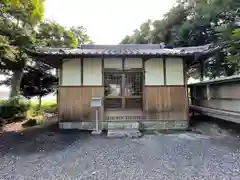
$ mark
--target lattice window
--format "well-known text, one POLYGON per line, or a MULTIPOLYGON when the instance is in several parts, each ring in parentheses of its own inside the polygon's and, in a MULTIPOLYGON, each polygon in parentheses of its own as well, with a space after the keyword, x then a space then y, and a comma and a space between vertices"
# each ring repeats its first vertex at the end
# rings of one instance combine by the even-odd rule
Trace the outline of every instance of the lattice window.
POLYGON ((122 77, 121 74, 108 73, 104 73, 104 80, 105 92, 105 96, 120 96, 121 94, 122 77))
POLYGON ((125 90, 126 96, 142 96, 142 85, 143 87, 142 80, 142 73, 140 72, 135 72, 133 73, 126 73, 125 76, 125 90))
POLYGON ((135 108, 141 108, 142 106, 143 75, 143 73, 141 72, 129 72, 120 71, 116 72, 105 72, 104 74, 105 96, 105 108, 126 108, 130 109, 135 108))

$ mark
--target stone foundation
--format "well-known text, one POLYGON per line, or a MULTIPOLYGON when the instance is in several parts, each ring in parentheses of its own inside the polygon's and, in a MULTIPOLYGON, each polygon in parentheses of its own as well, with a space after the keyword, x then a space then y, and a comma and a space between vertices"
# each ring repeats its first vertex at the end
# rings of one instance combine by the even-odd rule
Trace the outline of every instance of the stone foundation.
MULTIPOLYGON (((131 122, 99 122, 99 130, 103 130, 122 129, 130 129, 149 130, 183 130, 188 128, 188 123, 190 123, 186 120, 179 120, 175 121, 173 120, 169 120, 167 121, 151 121, 131 122)), ((96 130, 96 123, 94 122, 60 122, 59 124, 59 128, 62 129, 72 129, 91 130, 96 130)))
POLYGON ((181 120, 183 121, 177 120, 178 121, 171 120, 167 120, 169 121, 146 121, 140 122, 140 129, 143 130, 183 130, 188 128, 188 123, 190 123, 186 120, 181 120))

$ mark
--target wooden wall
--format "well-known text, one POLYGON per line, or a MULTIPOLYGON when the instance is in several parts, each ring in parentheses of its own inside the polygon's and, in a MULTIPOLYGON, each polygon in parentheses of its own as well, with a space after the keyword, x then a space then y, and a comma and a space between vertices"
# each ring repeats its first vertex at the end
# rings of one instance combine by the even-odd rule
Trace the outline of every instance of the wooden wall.
POLYGON ((74 86, 70 87, 65 86, 63 87, 59 87, 59 101, 58 106, 59 105, 58 109, 59 113, 59 120, 63 122, 64 121, 91 121, 95 120, 95 110, 89 107, 89 106, 92 96, 99 96, 103 97, 104 93, 104 87, 97 86, 87 87, 83 87, 79 86, 79 87, 74 86))
POLYGON ((146 120, 188 120, 188 101, 187 97, 186 88, 185 86, 145 86, 144 89, 144 106, 143 108, 147 118, 146 120))

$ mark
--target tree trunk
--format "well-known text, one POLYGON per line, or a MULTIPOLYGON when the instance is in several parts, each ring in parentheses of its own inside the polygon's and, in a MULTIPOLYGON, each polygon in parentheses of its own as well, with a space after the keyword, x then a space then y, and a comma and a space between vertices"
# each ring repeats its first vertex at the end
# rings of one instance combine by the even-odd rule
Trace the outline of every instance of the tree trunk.
POLYGON ((39 102, 37 107, 37 111, 39 111, 41 107, 42 101, 42 96, 39 96, 39 102))
POLYGON ((11 90, 10 97, 13 97, 19 95, 20 91, 20 85, 23 74, 23 69, 19 69, 17 70, 13 70, 13 74, 11 80, 11 90))

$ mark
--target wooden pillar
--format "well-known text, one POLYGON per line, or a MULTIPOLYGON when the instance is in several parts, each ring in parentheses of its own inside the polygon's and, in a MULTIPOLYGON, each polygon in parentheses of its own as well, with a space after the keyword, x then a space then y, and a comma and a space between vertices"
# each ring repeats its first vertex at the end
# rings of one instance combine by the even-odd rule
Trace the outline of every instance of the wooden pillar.
POLYGON ((163 69, 164 81, 164 85, 167 85, 167 80, 166 79, 167 75, 166 74, 166 59, 167 58, 163 57, 163 69))
POLYGON ((211 98, 210 87, 209 83, 207 86, 206 84, 206 88, 207 100, 210 100, 211 98))
POLYGON ((84 59, 85 58, 81 57, 81 65, 80 69, 81 73, 80 71, 81 75, 81 84, 83 87, 84 81, 84 76, 83 78, 84 75, 84 71, 83 73, 84 70, 83 65, 84 61, 83 63, 84 59))
POLYGON ((204 79, 204 60, 202 57, 200 60, 200 81, 203 81, 204 79))
MULTIPOLYGON (((188 104, 191 105, 195 105, 195 93, 196 95, 195 91, 195 87, 196 86, 192 85, 190 87, 190 97, 191 103, 188 104)), ((191 114, 193 118, 195 115, 195 113, 193 109, 191 109, 191 114)))
POLYGON ((219 79, 220 75, 220 71, 221 63, 221 59, 220 52, 217 52, 216 55, 216 77, 218 77, 219 79))

